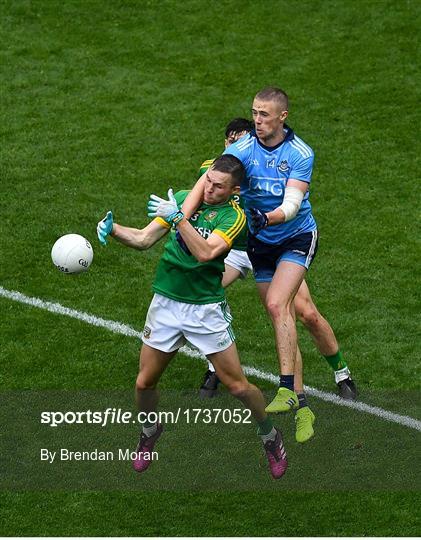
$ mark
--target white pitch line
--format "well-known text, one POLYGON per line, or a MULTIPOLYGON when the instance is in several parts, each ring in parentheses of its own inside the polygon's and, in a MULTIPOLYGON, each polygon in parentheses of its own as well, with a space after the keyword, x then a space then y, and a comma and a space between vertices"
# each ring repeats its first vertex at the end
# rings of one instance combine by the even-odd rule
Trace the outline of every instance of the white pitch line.
MULTIPOLYGON (((115 333, 131 337, 141 338, 142 333, 129 326, 122 323, 102 318, 62 306, 61 304, 47 301, 33 297, 29 297, 19 292, 8 290, 0 286, 0 296, 20 303, 46 310, 52 313, 68 316, 98 327, 104 328, 115 333)), ((384 420, 396 423, 416 430, 421 431, 421 421, 408 416, 397 414, 387 410, 356 401, 348 401, 340 398, 335 394, 319 390, 311 387, 305 386, 305 392, 327 402, 346 407, 376 416, 384 420)), ((245 374, 263 380, 277 384, 279 377, 251 366, 243 366, 245 374)), ((191 350, 187 347, 183 347, 179 351, 191 357, 204 359, 204 356, 198 351, 191 350)))
MULTIPOLYGON (((409 427, 416 430, 421 431, 421 421, 415 419, 411 417, 397 414, 379 407, 369 405, 362 402, 345 400, 341 398, 337 395, 329 392, 322 391, 316 388, 304 385, 304 388, 307 393, 324 401, 347 407, 377 416, 385 420, 409 427)), ((252 367, 245 366, 243 369, 246 375, 253 376, 257 378, 278 384, 279 380, 279 377, 252 367)))

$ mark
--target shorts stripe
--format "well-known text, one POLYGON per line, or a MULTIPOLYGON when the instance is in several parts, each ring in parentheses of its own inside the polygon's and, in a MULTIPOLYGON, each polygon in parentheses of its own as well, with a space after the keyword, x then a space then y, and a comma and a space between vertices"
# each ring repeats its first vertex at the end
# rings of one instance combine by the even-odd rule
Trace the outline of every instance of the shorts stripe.
POLYGON ((224 319, 230 324, 232 322, 233 318, 231 314, 228 310, 228 304, 226 301, 222 301, 220 305, 224 319))
POLYGON ((235 342, 235 336, 232 328, 230 324, 227 329, 228 334, 231 339, 231 341, 235 342))
POLYGON ((312 232, 312 240, 308 255, 305 262, 305 266, 308 270, 309 264, 310 264, 313 257, 316 245, 317 244, 318 232, 319 231, 315 230, 313 231, 312 232))
POLYGON ((224 318, 228 323, 227 332, 229 336, 233 342, 235 341, 235 337, 231 324, 233 318, 231 314, 228 310, 228 305, 227 301, 225 301, 220 303, 222 313, 224 318))

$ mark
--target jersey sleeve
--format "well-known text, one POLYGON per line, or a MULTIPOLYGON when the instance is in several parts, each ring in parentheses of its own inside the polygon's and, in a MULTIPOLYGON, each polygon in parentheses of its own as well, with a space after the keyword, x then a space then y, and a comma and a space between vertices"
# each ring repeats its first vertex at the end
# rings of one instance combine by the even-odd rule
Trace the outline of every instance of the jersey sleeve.
POLYGON ((314 153, 307 157, 303 157, 299 152, 297 154, 292 162, 291 170, 289 174, 289 178, 294 179, 300 180, 305 182, 310 183, 313 169, 314 157, 314 153))
POLYGON ((215 159, 210 159, 203 162, 199 170, 199 173, 198 178, 200 178, 210 167, 213 164, 214 160, 215 159))
POLYGON ((230 249, 234 241, 244 229, 246 225, 246 217, 244 211, 240 208, 238 204, 233 201, 230 201, 230 205, 226 213, 222 216, 213 232, 225 240, 230 249))
POLYGON ((153 221, 157 223, 163 227, 167 229, 170 229, 171 227, 171 225, 161 217, 155 217, 153 221))

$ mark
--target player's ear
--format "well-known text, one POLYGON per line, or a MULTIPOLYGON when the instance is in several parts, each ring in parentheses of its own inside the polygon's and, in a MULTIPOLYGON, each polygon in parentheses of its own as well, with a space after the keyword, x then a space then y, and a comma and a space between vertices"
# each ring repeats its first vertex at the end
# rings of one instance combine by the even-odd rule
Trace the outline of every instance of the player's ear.
POLYGON ((286 122, 285 121, 288 115, 288 111, 286 110, 284 111, 282 111, 280 115, 280 119, 282 122, 286 122))
POLYGON ((240 186, 238 185, 236 185, 232 187, 232 194, 239 194, 240 192, 240 186))

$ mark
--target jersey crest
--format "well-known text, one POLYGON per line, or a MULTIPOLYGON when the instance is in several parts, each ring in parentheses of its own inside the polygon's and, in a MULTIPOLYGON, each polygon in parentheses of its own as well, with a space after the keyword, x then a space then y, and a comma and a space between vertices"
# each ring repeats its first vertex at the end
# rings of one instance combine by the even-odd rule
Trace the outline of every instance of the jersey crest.
POLYGON ((290 168, 287 160, 282 160, 280 164, 277 167, 279 172, 287 172, 289 169, 290 168))
POLYGON ((218 214, 218 212, 216 211, 211 211, 203 218, 207 221, 212 221, 218 214))

